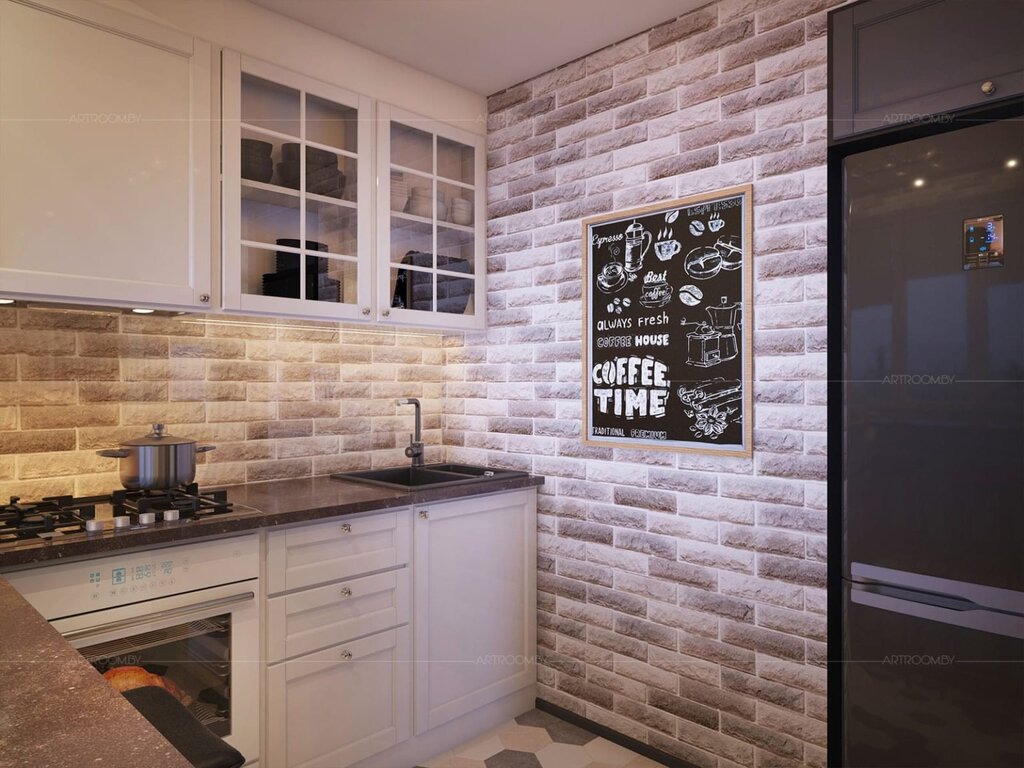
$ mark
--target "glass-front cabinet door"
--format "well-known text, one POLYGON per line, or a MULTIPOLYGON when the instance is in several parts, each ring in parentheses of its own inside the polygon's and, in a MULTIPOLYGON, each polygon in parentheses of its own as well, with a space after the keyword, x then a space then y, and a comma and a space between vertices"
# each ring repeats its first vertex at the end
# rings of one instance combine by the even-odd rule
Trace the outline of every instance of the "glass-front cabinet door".
POLYGON ((349 319, 371 319, 371 223, 372 171, 369 158, 372 139, 370 98, 226 50, 223 54, 223 239, 224 247, 223 302, 226 309, 278 315, 349 319))
POLYGON ((382 320, 406 324, 453 328, 480 328, 485 323, 485 189, 484 138, 384 104, 378 104, 377 298, 378 314, 382 320))

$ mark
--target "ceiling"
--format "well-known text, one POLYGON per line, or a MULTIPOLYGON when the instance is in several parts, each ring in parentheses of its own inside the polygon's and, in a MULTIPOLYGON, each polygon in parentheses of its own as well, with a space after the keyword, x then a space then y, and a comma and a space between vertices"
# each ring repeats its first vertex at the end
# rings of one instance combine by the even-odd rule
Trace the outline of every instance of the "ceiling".
POLYGON ((256 4, 483 95, 489 95, 678 16, 709 1, 705 0, 250 0, 256 4))

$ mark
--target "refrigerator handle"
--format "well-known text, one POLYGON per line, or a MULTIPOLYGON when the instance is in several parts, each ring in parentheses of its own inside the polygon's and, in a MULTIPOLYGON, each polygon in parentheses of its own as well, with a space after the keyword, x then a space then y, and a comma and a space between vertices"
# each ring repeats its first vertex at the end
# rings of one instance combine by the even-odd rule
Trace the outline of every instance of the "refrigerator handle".
POLYGON ((965 582, 922 574, 886 568, 853 561, 850 567, 851 581, 868 585, 893 587, 903 591, 932 594, 964 603, 970 603, 976 608, 1020 615, 1024 615, 1024 592, 974 583, 965 582))
POLYGON ((1024 639, 1024 615, 1014 614, 990 610, 964 599, 925 593, 914 593, 908 590, 876 584, 867 584, 852 583, 850 596, 853 603, 914 617, 989 633, 1020 639, 1024 639))

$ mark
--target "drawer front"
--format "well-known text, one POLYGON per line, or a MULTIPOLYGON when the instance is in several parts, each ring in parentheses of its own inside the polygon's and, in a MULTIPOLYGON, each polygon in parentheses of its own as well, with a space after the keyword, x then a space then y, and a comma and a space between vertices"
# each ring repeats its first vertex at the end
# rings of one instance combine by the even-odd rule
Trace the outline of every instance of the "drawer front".
POLYGON ((271 663, 408 623, 409 613, 410 571, 405 567, 394 570, 268 599, 267 621, 268 659, 271 663))
POLYGON ((410 510, 404 509, 356 518, 337 518, 325 523, 272 532, 268 536, 267 565, 268 595, 358 576, 408 563, 411 543, 410 510))
POLYGON ((269 765, 293 768, 345 768, 409 738, 411 685, 409 629, 404 626, 269 667, 267 674, 267 761, 269 765))

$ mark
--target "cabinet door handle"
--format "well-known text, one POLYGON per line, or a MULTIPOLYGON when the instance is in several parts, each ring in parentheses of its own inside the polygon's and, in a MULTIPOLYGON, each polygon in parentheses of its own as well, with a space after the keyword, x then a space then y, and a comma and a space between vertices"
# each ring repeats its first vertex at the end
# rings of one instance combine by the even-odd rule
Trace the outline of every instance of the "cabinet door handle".
POLYGON ((344 533, 350 533, 352 529, 350 524, 345 523, 341 525, 341 532, 344 533))
POLYGON ((371 312, 371 311, 369 307, 363 307, 361 310, 362 315, 365 316, 369 316, 371 312))
POLYGON ((996 92, 996 88, 995 84, 991 81, 985 81, 981 86, 982 93, 988 96, 992 95, 996 92))
POLYGON ((424 519, 425 520, 429 518, 429 512, 426 510, 421 510, 420 509, 419 514, 420 519, 424 519))
POLYGON ((343 587, 341 590, 341 596, 346 598, 352 596, 352 590, 348 587, 343 587))
POLYGON ((390 315, 390 310, 388 309, 383 309, 381 313, 383 317, 389 317, 390 315))
POLYGON ((347 650, 343 650, 340 655, 342 660, 347 661, 352 659, 352 653, 347 650))

